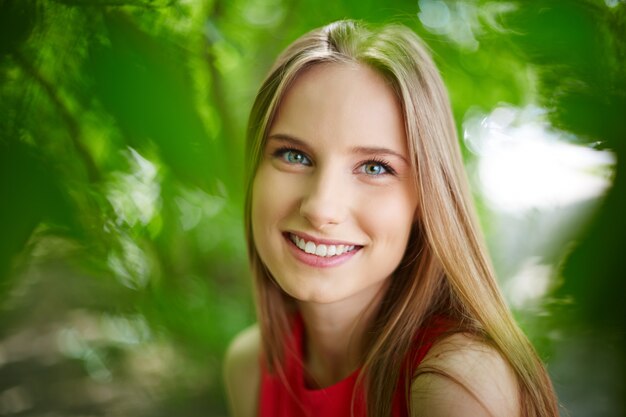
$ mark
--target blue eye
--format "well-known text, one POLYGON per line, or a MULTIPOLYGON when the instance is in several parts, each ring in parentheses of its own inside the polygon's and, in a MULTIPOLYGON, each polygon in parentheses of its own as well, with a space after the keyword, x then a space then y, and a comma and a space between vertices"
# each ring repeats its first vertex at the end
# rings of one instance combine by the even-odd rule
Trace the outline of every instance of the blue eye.
POLYGON ((395 175, 395 171, 391 168, 389 164, 383 161, 373 160, 364 162, 361 166, 361 171, 365 174, 369 176, 381 176, 389 174, 395 175))
POLYGON ((363 170, 367 175, 371 175, 374 176, 383 174, 387 172, 387 171, 384 166, 378 163, 367 163, 363 165, 363 170))
POLYGON ((275 153, 279 156, 286 162, 289 164, 297 164, 309 166, 311 162, 307 156, 303 153, 293 149, 280 149, 275 153))

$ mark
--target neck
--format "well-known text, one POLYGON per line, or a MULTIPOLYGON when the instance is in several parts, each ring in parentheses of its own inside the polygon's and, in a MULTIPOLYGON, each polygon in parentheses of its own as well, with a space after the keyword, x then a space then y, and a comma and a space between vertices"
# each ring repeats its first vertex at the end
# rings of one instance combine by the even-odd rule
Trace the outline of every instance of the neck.
POLYGON ((299 307, 305 325, 304 358, 305 374, 309 386, 318 388, 330 386, 345 378, 357 369, 361 364, 365 339, 364 335, 368 326, 384 292, 384 288, 377 287, 346 300, 328 304, 300 302, 299 307))

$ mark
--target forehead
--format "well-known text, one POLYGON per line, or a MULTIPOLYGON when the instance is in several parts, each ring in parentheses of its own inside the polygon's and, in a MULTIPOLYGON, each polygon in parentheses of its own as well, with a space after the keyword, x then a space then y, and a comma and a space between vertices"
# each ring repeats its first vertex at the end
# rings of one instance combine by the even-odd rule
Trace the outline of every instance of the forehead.
POLYGON ((379 146, 383 145, 403 154, 407 152, 404 121, 400 104, 398 98, 386 79, 365 64, 351 63, 326 63, 313 66, 299 75, 283 97, 276 116, 270 130, 270 134, 281 133, 293 135, 305 141, 324 145, 379 146))

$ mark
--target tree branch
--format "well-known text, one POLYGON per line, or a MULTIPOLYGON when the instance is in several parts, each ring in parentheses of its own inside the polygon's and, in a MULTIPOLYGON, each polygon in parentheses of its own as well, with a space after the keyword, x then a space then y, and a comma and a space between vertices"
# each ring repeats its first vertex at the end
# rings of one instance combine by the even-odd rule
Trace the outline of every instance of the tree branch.
POLYGON ((15 51, 12 55, 15 60, 25 73, 31 77, 43 90, 59 112, 68 129, 69 136, 74 147, 78 154, 84 162, 90 183, 99 181, 100 177, 99 171, 91 155, 80 140, 80 128, 78 123, 60 97, 52 83, 46 79, 19 51, 15 51))

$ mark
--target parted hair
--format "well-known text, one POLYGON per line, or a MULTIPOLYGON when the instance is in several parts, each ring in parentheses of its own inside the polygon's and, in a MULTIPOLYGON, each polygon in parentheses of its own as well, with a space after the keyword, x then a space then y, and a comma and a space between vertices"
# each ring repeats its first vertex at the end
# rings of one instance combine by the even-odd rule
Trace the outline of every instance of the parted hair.
MULTIPOLYGON (((365 391, 368 417, 390 416, 396 383, 402 376, 402 365, 411 348, 416 330, 427 325, 434 317, 447 316, 454 324, 450 332, 469 332, 494 347, 510 365, 517 377, 522 417, 558 417, 557 403, 549 377, 535 350, 514 320, 500 292, 478 223, 461 156, 456 130, 446 89, 426 46, 414 32, 405 26, 393 24, 374 28, 357 21, 341 20, 312 31, 297 39, 280 54, 260 88, 251 110, 247 132, 246 159, 247 172, 245 222, 248 253, 253 277, 259 325, 261 330, 263 358, 270 371, 283 376, 284 341, 289 331, 289 320, 295 309, 295 301, 277 285, 255 247, 252 232, 251 207, 254 177, 262 155, 268 133, 282 99, 296 78, 308 68, 325 63, 356 63, 370 67, 383 77, 394 91, 402 108, 411 165, 419 199, 416 217, 404 257, 395 271, 366 332, 359 383, 365 391)), ((404 376, 409 379, 423 373, 432 372, 447 376, 444 370, 418 367, 416 374, 404 376)))

